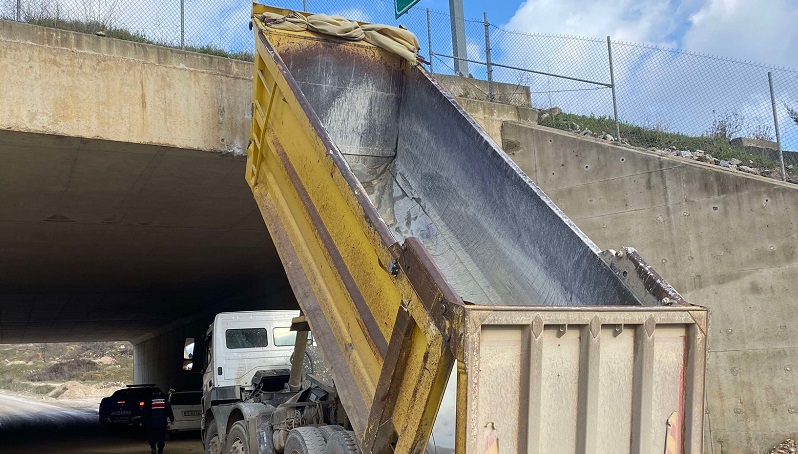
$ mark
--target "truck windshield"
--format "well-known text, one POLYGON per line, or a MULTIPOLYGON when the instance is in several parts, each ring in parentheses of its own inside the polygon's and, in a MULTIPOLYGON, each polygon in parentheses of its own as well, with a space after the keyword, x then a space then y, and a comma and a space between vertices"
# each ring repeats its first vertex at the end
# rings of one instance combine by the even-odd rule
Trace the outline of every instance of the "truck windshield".
POLYGON ((225 331, 226 347, 229 349, 256 348, 266 347, 268 344, 266 328, 247 328, 245 329, 229 329, 225 331))
MULTIPOLYGON (((273 330, 273 334, 274 342, 275 346, 295 346, 296 332, 294 331, 290 331, 290 327, 275 327, 273 330)), ((312 339, 312 333, 308 333, 308 341, 310 342, 312 339)))

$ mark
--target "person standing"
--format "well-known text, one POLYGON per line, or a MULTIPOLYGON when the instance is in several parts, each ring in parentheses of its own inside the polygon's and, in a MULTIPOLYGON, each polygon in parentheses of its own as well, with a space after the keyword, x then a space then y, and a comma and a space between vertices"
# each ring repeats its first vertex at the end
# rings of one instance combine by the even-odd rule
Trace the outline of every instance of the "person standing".
POLYGON ((145 406, 145 410, 144 419, 152 454, 156 454, 156 445, 157 447, 157 454, 163 454, 166 436, 167 426, 167 420, 174 424, 174 415, 170 404, 162 392, 157 392, 145 406))

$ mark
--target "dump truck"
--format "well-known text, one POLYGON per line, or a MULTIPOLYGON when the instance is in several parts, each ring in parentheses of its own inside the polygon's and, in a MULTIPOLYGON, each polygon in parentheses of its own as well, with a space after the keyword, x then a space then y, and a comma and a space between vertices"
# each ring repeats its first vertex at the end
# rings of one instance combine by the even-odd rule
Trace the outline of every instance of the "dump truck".
MULTIPOLYGON (((329 370, 331 384, 295 376, 300 389, 291 397, 255 402, 240 393, 227 402, 209 403, 204 422, 206 434, 212 430, 229 452, 280 452, 281 448, 260 439, 275 438, 275 427, 298 441, 287 452, 423 453, 430 446, 450 444, 456 453, 701 453, 708 311, 684 300, 633 248, 601 251, 500 148, 423 67, 415 38, 408 30, 253 4, 251 23, 255 40, 251 135, 245 174, 303 314, 293 328, 301 333, 310 331, 329 370), (248 407, 219 423, 213 412, 220 404, 248 407), (335 403, 335 411, 320 410, 319 400, 335 403), (238 443, 229 450, 232 428, 238 443)), ((291 368, 299 373, 303 357, 295 350, 291 368)), ((306 348, 299 339, 294 349, 306 348)))

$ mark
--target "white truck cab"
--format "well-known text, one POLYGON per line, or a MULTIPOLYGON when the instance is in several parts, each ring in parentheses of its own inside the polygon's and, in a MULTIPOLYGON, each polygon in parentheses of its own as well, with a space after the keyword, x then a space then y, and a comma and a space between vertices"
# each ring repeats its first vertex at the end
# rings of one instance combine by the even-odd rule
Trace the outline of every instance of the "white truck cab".
MULTIPOLYGON (((323 437, 323 442, 339 448, 345 446, 348 451, 334 450, 330 452, 358 453, 348 419, 339 401, 333 384, 319 378, 312 371, 324 368, 319 357, 312 358, 300 345, 312 346, 312 336, 299 311, 249 311, 217 314, 207 333, 207 360, 203 378, 202 419, 199 423, 206 453, 234 452, 275 454, 281 452, 299 452, 290 448, 292 432, 323 437), (292 365, 292 358, 296 348, 301 350, 302 361, 292 365), (302 380, 292 383, 292 366, 302 375, 302 380), (299 331, 291 331, 292 322, 299 331), (303 343, 304 336, 308 336, 308 344, 303 343), (301 336, 297 344, 298 332, 301 336)), ((433 430, 434 436, 425 453, 454 454, 454 391, 456 380, 454 371, 444 399, 445 403, 433 430)))
POLYGON ((219 313, 215 318, 207 333, 207 351, 206 368, 203 374, 203 394, 214 401, 230 401, 244 398, 242 392, 251 391, 253 377, 258 371, 269 370, 290 370, 290 359, 293 354, 296 332, 290 330, 292 318, 299 316, 299 311, 250 311, 219 313))

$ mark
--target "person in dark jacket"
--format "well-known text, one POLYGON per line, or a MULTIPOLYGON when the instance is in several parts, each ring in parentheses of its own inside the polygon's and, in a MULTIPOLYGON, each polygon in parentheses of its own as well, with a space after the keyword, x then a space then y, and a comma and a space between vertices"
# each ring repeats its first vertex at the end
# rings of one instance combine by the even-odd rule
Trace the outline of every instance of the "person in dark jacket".
POLYGON ((162 454, 164 449, 167 426, 167 420, 174 424, 174 415, 170 404, 165 395, 160 392, 153 395, 152 399, 145 404, 144 421, 148 436, 148 439, 152 454, 156 454, 156 444, 158 454, 162 454))

